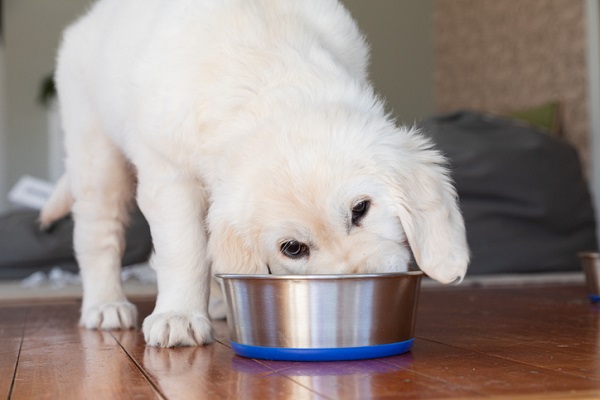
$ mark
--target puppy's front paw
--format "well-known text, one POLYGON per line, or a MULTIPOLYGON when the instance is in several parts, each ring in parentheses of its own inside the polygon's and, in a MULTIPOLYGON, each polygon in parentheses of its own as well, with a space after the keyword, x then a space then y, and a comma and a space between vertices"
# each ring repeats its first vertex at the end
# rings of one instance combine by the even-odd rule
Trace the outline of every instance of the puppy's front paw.
POLYGON ((100 329, 104 330, 125 329, 131 329, 137 327, 137 310, 134 305, 127 301, 120 301, 122 302, 106 303, 91 307, 82 310, 80 321, 80 325, 88 329, 100 329))
POLYGON ((143 324, 143 330, 146 343, 152 346, 163 347, 188 346, 200 346, 212 342, 212 329, 209 319, 204 315, 200 313, 187 313, 166 312, 162 313, 154 313, 146 318, 143 324))

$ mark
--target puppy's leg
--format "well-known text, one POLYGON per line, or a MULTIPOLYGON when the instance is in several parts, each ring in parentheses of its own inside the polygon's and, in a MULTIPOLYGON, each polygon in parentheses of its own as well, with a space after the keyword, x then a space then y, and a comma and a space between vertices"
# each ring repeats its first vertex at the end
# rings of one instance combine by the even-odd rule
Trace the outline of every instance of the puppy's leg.
POLYGON ((149 157, 138 163, 138 202, 150 225, 155 252, 151 264, 157 273, 158 295, 155 311, 143 322, 144 335, 148 344, 163 347, 202 345, 211 341, 211 327, 207 307, 208 303, 210 266, 206 256, 207 237, 204 222, 207 206, 206 198, 200 182, 156 158, 149 157))
POLYGON ((74 245, 80 267, 83 286, 83 300, 80 324, 91 329, 113 329, 132 328, 137 325, 137 312, 134 306, 126 300, 120 281, 121 260, 125 247, 124 230, 128 215, 128 203, 132 197, 133 185, 131 172, 128 164, 120 152, 91 119, 82 120, 80 136, 76 139, 71 138, 67 167, 74 199, 73 214, 75 220, 74 245))

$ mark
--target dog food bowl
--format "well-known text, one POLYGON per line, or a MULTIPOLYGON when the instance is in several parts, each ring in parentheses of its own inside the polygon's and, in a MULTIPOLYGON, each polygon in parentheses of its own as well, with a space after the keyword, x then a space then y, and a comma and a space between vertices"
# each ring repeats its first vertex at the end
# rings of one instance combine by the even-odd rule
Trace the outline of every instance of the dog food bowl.
POLYGON ((600 254, 596 252, 583 252, 578 254, 585 273, 589 299, 593 302, 600 302, 600 254))
POLYGON ((270 360, 315 361, 355 360, 391 356, 409 351, 412 346, 417 304, 422 271, 389 274, 335 275, 242 275, 224 274, 216 275, 222 287, 227 308, 228 326, 232 348, 240 356, 270 360))

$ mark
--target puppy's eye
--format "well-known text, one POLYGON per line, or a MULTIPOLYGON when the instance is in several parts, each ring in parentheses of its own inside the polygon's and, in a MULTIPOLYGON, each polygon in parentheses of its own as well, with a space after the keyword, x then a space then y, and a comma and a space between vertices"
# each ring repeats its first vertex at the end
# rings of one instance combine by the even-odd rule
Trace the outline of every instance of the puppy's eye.
POLYGON ((297 259, 308 256, 310 251, 307 245, 299 242, 295 240, 291 240, 283 243, 280 248, 281 252, 287 257, 293 259, 297 259))
POLYGON ((352 224, 356 226, 358 226, 363 217, 366 215, 370 207, 370 201, 368 200, 363 200, 353 206, 352 211, 352 224))

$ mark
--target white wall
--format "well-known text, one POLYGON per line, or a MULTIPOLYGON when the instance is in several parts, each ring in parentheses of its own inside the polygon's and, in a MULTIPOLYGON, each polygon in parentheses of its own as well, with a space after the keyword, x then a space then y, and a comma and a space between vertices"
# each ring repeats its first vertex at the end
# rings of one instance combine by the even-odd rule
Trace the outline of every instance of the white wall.
MULTIPOLYGON (((7 182, 10 187, 23 175, 27 174, 48 180, 48 158, 47 119, 46 110, 37 100, 42 79, 53 71, 56 52, 63 28, 78 16, 88 7, 90 0, 3 0, 3 17, 4 41, 6 45, 6 120, 7 134, 5 139, 7 170, 7 182)), ((6 198, 6 188, 0 188, 0 197, 6 198)))
POLYGON ((400 123, 411 124, 433 114, 435 109, 434 88, 433 0, 342 0, 358 23, 371 45, 371 59, 370 72, 374 85, 387 101, 388 108, 400 123))
POLYGON ((591 186, 592 194, 596 211, 597 227, 597 236, 600 240, 600 11, 599 0, 581 0, 585 1, 587 46, 586 50, 587 54, 588 78, 588 93, 589 117, 591 153, 591 186))
MULTIPOLYGON (((5 69, 5 47, 0 42, 0 194, 7 193, 9 189, 8 182, 8 162, 7 158, 8 154, 7 141, 6 118, 6 92, 5 69)), ((0 213, 8 208, 8 202, 5 195, 1 195, 0 198, 0 213)))

